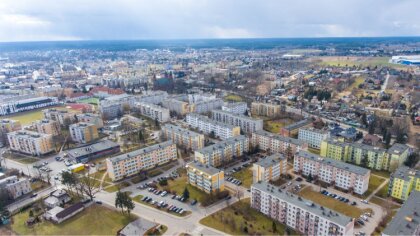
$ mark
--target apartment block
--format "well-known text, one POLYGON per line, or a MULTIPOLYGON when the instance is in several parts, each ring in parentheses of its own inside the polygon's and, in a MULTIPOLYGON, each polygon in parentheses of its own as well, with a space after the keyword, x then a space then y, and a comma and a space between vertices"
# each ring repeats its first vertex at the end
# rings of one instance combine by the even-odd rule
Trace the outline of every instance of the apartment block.
POLYGON ((257 147, 261 150, 265 151, 269 153, 280 153, 284 154, 287 158, 291 158, 297 151, 302 150, 307 150, 307 144, 300 140, 288 137, 281 136, 281 135, 268 132, 263 130, 260 130, 252 133, 251 143, 253 147, 257 147))
POLYGON ((241 135, 227 139, 218 143, 203 148, 199 150, 195 151, 195 160, 205 165, 209 165, 214 167, 218 167, 224 164, 229 162, 235 158, 239 157, 249 151, 249 139, 245 136, 241 135))
POLYGON ((39 156, 53 152, 54 148, 52 142, 52 135, 48 134, 39 133, 30 131, 15 131, 7 134, 7 136, 11 151, 14 151, 35 156, 39 156))
POLYGON ((224 171, 207 165, 204 165, 198 162, 194 161, 193 162, 189 162, 186 166, 188 179, 188 183, 207 193, 210 193, 218 191, 223 191, 225 186, 224 185, 224 171))
POLYGON ((252 168, 253 174, 253 183, 256 183, 262 181, 268 182, 270 181, 274 181, 280 178, 281 175, 286 175, 287 173, 287 159, 284 155, 277 153, 259 160, 258 162, 254 163, 252 168))
POLYGON ((44 120, 41 120, 34 122, 34 126, 36 127, 38 133, 51 134, 49 135, 55 136, 59 135, 61 132, 61 128, 59 122, 57 121, 46 119, 42 119, 44 120))
POLYGON ((47 109, 43 110, 43 115, 45 120, 46 119, 56 121, 61 125, 68 125, 73 123, 74 121, 75 123, 76 118, 75 118, 77 113, 66 111, 68 110, 61 110, 53 108, 49 108, 51 109, 47 109))
POLYGON ((200 134, 183 128, 179 126, 169 124, 165 124, 161 129, 163 134, 165 138, 171 140, 175 143, 186 148, 194 151, 200 149, 204 147, 205 138, 203 134, 200 134))
POLYGON ((251 105, 251 113, 252 115, 270 117, 275 117, 280 115, 284 112, 282 109, 281 105, 278 105, 269 103, 253 102, 251 105))
POLYGON ((251 186, 251 207, 262 213, 270 218, 290 227, 304 235, 330 236, 333 235, 353 235, 354 227, 354 220, 350 217, 344 215, 328 208, 316 204, 304 198, 295 195, 265 182, 261 182, 255 183, 251 186))
POLYGON ((0 115, 6 115, 14 113, 32 110, 55 105, 59 104, 58 99, 57 97, 35 97, 32 95, 21 95, 17 96, 12 96, 4 98, 0 101, 0 115))
POLYGON ((243 102, 237 102, 233 103, 227 103, 223 105, 221 109, 224 111, 230 112, 236 114, 245 114, 246 110, 247 112, 248 106, 247 108, 247 103, 243 102))
POLYGON ((166 163, 177 159, 177 149, 175 144, 171 141, 164 142, 154 145, 127 153, 122 154, 108 159, 106 161, 107 167, 107 171, 110 178, 114 181, 120 180, 133 175, 137 174, 141 171, 147 170, 166 163))
POLYGON ((407 199, 412 191, 420 191, 420 171, 404 166, 400 166, 396 171, 391 174, 389 184, 388 191, 388 195, 392 197, 403 201, 407 200, 407 199))
POLYGON ((350 162, 359 165, 363 165, 372 169, 393 171, 403 164, 410 152, 410 148, 408 146, 401 144, 394 144, 389 150, 359 143, 351 143, 343 142, 338 139, 331 139, 322 140, 320 154, 321 156, 345 162, 350 162))
POLYGON ((413 191, 405 202, 392 219, 388 224, 382 233, 382 236, 390 236, 399 235, 412 236, 416 236, 420 235, 420 191, 413 191))
POLYGON ((263 129, 263 120, 259 119, 255 119, 251 117, 239 114, 237 114, 221 110, 213 110, 212 113, 212 119, 223 123, 232 125, 237 126, 239 126, 243 132, 248 133, 254 132, 263 129))
POLYGON ((129 109, 133 108, 137 98, 133 96, 126 94, 118 94, 120 95, 116 95, 108 97, 107 97, 103 100, 100 102, 99 107, 100 112, 107 120, 113 119, 122 115, 126 106, 129 109))
POLYGON ((15 199, 26 194, 30 193, 32 190, 29 180, 25 178, 20 178, 19 180, 17 176, 11 176, 0 180, 0 191, 6 191, 9 195, 11 198, 15 199))
POLYGON ((193 128, 197 129, 207 135, 214 134, 214 136, 219 138, 223 140, 240 135, 240 127, 222 123, 212 120, 205 116, 194 113, 189 113, 186 117, 186 121, 189 126, 193 128))
POLYGON ((184 115, 188 113, 192 113, 192 112, 201 114, 202 113, 207 113, 215 109, 220 109, 223 104, 223 100, 214 96, 216 95, 210 94, 189 94, 187 95, 177 95, 167 99, 162 102, 163 107, 167 108, 171 111, 173 111, 180 115, 184 115))
POLYGON ((294 162, 294 171, 305 176, 312 176, 313 178, 329 184, 333 183, 335 186, 345 190, 351 190, 356 193, 361 195, 368 189, 370 174, 370 170, 354 165, 332 159, 322 157, 318 155, 305 151, 300 151, 295 155, 294 162))
POLYGON ((22 128, 20 121, 16 120, 8 119, 1 119, 0 122, 0 131, 4 133, 8 133, 9 132, 21 130, 22 128))
POLYGON ((93 124, 99 129, 103 127, 104 125, 102 117, 98 114, 90 113, 85 113, 81 114, 77 114, 77 116, 78 122, 89 123, 93 124))
POLYGON ((170 113, 169 109, 156 105, 149 103, 136 103, 135 107, 135 111, 136 109, 141 114, 154 120, 158 120, 160 122, 166 122, 170 120, 170 113))
POLYGON ((98 132, 97 128, 95 124, 86 123, 78 122, 80 123, 73 124, 69 126, 70 135, 73 141, 80 143, 88 143, 99 138, 98 132))
POLYGON ((316 129, 312 127, 299 128, 298 139, 308 143, 308 147, 318 149, 320 149, 322 141, 330 137, 328 130, 324 130, 316 129))
POLYGON ((312 122, 313 123, 312 119, 306 119, 302 120, 292 124, 286 126, 281 129, 280 134, 287 137, 294 137, 298 135, 299 129, 312 126, 312 122))

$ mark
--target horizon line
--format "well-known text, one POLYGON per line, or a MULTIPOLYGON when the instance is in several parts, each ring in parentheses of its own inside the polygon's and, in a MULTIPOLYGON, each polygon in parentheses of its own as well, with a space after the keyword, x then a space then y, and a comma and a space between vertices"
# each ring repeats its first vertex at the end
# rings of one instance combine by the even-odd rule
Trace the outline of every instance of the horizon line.
POLYGON ((134 39, 74 39, 70 40, 66 39, 60 40, 61 39, 49 40, 33 40, 23 41, 25 40, 19 41, 0 41, 0 44, 15 43, 37 43, 60 42, 83 42, 106 41, 110 42, 115 41, 180 41, 185 40, 183 41, 204 40, 251 40, 274 39, 358 39, 391 38, 420 38, 420 35, 416 36, 340 36, 318 37, 317 36, 311 37, 260 37, 238 38, 152 38, 148 39, 144 38, 134 39))

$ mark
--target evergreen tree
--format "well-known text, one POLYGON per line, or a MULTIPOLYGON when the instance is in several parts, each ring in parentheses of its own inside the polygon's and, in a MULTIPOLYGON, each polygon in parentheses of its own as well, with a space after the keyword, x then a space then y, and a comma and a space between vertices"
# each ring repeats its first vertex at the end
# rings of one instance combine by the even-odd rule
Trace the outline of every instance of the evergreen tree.
POLYGON ((189 199, 190 194, 186 186, 183 193, 183 196, 186 200, 189 199))

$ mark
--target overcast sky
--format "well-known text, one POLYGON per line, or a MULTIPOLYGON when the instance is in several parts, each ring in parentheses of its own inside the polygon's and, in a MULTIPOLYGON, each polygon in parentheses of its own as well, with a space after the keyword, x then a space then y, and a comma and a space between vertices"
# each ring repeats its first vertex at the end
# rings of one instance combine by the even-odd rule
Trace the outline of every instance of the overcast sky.
POLYGON ((364 36, 420 36, 420 0, 135 0, 0 0, 0 41, 34 41, 57 40, 144 39, 177 39, 200 38, 247 38, 280 37, 338 37, 349 36, 353 37, 364 36))

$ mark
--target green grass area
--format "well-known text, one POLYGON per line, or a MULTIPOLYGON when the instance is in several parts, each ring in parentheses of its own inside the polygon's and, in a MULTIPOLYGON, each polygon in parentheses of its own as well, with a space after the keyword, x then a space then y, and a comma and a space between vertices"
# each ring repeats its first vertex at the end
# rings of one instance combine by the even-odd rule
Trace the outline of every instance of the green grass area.
POLYGON ((243 100, 243 98, 241 96, 233 94, 230 94, 228 95, 223 98, 225 100, 223 101, 232 102, 242 102, 243 100))
POLYGON ((46 183, 42 181, 35 181, 37 182, 33 182, 30 184, 33 191, 33 192, 37 192, 37 191, 47 188, 49 185, 46 183))
POLYGON ((390 57, 320 57, 321 60, 320 65, 330 66, 343 67, 347 66, 349 67, 356 66, 360 66, 364 67, 368 66, 372 67, 377 66, 389 66, 393 67, 399 65, 390 64, 389 61, 390 57))
POLYGON ((163 173, 159 168, 158 169, 148 170, 147 172, 147 176, 150 177, 154 177, 159 175, 163 173))
POLYGON ((130 179, 131 182, 135 184, 136 184, 147 179, 147 178, 146 176, 142 176, 138 175, 130 179))
POLYGON ((61 106, 57 106, 53 107, 47 107, 29 111, 17 113, 10 115, 6 116, 2 116, 2 119, 11 119, 20 121, 21 125, 28 125, 33 123, 34 121, 43 119, 43 115, 42 110, 50 108, 65 109, 67 109, 65 107, 61 106))
POLYGON ((187 188, 189 192, 189 199, 192 200, 194 199, 202 203, 207 194, 204 192, 187 183, 187 177, 188 176, 184 175, 174 180, 170 180, 168 181, 168 185, 160 188, 172 193, 176 192, 177 195, 182 195, 184 191, 185 188, 187 188))
POLYGON ((28 218, 28 210, 13 216, 13 222, 11 225, 11 229, 16 233, 20 235, 116 235, 117 231, 119 230, 132 221, 136 219, 134 215, 129 216, 125 214, 124 215, 120 213, 98 205, 92 205, 92 206, 79 213, 73 217, 59 224, 54 224, 48 221, 44 221, 30 228, 25 225, 25 223, 28 218))
POLYGON ((289 119, 282 119, 278 120, 265 120, 264 123, 264 130, 274 133, 279 133, 282 127, 286 126, 290 124, 294 122, 293 121, 289 119))
POLYGON ((31 164, 36 162, 40 160, 39 159, 32 157, 26 157, 28 158, 14 159, 14 160, 23 164, 31 164))
POLYGON ((345 90, 350 91, 352 91, 354 88, 358 89, 358 86, 364 82, 365 80, 365 78, 361 77, 357 77, 353 83, 345 90))
POLYGON ((237 172, 233 173, 233 177, 241 181, 242 181, 242 185, 246 188, 250 188, 253 182, 253 176, 252 169, 250 166, 249 168, 245 168, 237 172))
MULTIPOLYGON (((254 209, 250 207, 249 198, 235 203, 230 206, 200 220, 200 223, 204 225, 232 235, 282 235, 286 233, 286 226, 278 222, 273 220, 254 209), (273 233, 273 221, 276 226, 276 231, 273 233)), ((297 235, 292 231, 288 232, 292 235, 297 235)))
POLYGON ((380 170, 371 170, 371 175, 376 175, 381 176, 385 178, 389 178, 391 173, 387 171, 383 170, 379 171, 380 170))
MULTIPOLYGON (((183 214, 179 214, 168 210, 167 208, 159 208, 154 205, 151 204, 146 202, 141 201, 141 199, 145 196, 141 195, 136 195, 138 196, 132 197, 132 200, 140 204, 142 204, 151 207, 155 208, 161 211, 166 212, 175 216, 183 217, 191 214, 193 212, 189 211, 184 211, 183 214)), ((153 196, 152 197, 153 199, 153 196)))
POLYGON ((383 198, 387 198, 388 196, 387 197, 388 189, 389 185, 387 184, 381 188, 375 195, 376 196, 382 197, 383 198))
POLYGON ((365 193, 364 196, 368 196, 380 186, 380 185, 386 180, 380 177, 374 176, 376 175, 371 175, 369 180, 369 184, 368 189, 365 193))
POLYGON ((76 101, 79 103, 83 103, 97 105, 99 104, 99 99, 97 98, 85 98, 87 99, 83 99, 76 101))
POLYGON ((319 149, 309 148, 308 146, 308 151, 314 154, 320 155, 320 150, 319 149))
POLYGON ((398 209, 401 207, 391 201, 389 201, 379 198, 375 196, 370 199, 370 202, 378 205, 384 208, 388 208, 393 210, 398 209))
POLYGON ((121 182, 123 183, 120 183, 104 188, 104 190, 111 193, 114 192, 119 191, 117 190, 122 189, 126 187, 130 186, 130 183, 126 182, 121 182))
POLYGON ((367 212, 367 210, 363 210, 357 207, 351 205, 347 203, 342 202, 338 200, 324 195, 316 191, 314 191, 309 187, 303 189, 297 194, 300 196, 307 199, 312 201, 325 207, 331 209, 347 216, 355 218, 358 217, 365 212, 367 212))

